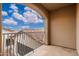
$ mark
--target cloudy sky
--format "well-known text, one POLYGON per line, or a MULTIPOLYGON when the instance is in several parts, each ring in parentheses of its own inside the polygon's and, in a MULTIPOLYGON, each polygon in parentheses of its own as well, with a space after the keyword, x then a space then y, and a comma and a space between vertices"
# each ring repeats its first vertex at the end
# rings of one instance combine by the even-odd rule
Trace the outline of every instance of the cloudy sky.
POLYGON ((44 28, 44 18, 41 16, 36 12, 30 8, 21 4, 17 4, 7 3, 3 3, 2 6, 2 25, 5 29, 6 28, 14 30, 27 29, 39 29, 44 28))

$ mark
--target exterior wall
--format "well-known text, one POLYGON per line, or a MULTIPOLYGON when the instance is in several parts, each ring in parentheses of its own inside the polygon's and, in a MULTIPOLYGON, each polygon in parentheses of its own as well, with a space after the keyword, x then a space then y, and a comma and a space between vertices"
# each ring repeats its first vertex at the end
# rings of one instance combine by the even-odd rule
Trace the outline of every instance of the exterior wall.
POLYGON ((78 55, 79 53, 79 4, 77 4, 77 13, 76 24, 76 44, 78 55))
POLYGON ((76 49, 76 40, 75 35, 76 37, 75 33, 76 34, 75 28, 76 28, 75 24, 77 23, 75 23, 76 19, 76 10, 75 5, 70 5, 72 6, 66 6, 68 7, 61 8, 52 12, 51 14, 51 18, 50 23, 51 21, 51 28, 50 26, 51 32, 50 31, 51 35, 51 44, 53 45, 64 46, 64 47, 76 49))

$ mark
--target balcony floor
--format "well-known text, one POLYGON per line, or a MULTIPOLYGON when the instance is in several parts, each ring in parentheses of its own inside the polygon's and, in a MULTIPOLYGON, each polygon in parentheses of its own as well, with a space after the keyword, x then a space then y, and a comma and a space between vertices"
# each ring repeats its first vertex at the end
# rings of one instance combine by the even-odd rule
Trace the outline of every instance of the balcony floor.
POLYGON ((69 49, 61 47, 48 45, 42 45, 42 46, 33 51, 26 55, 29 56, 77 56, 77 51, 72 49, 69 49))

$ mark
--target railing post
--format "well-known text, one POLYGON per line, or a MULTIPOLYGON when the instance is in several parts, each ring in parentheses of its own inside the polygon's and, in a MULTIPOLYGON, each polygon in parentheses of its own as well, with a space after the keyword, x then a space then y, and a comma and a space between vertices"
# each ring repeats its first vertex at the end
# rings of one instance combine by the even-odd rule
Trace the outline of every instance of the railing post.
POLYGON ((1 14, 1 2, 0 4, 0 54, 1 56, 2 48, 2 35, 1 37, 2 33, 2 25, 1 20, 2 22, 1 17, 2 19, 1 14))

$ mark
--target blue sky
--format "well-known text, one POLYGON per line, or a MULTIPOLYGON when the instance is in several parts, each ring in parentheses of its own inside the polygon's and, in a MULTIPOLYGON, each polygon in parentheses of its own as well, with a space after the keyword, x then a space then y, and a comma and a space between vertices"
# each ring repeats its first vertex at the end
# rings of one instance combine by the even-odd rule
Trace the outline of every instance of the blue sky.
POLYGON ((30 8, 21 4, 17 4, 7 3, 3 3, 2 6, 2 24, 3 28, 6 28, 14 30, 27 29, 40 29, 44 28, 44 18, 37 13, 37 12, 30 8))

